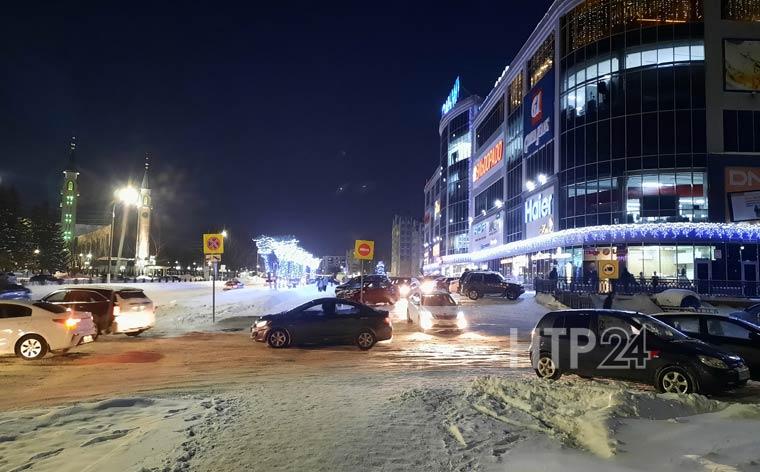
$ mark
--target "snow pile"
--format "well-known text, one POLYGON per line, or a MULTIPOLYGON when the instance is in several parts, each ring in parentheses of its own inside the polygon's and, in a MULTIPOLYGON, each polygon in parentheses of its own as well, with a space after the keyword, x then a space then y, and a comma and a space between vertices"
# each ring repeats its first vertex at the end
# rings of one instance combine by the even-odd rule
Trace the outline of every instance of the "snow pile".
POLYGON ((149 397, 119 398, 47 409, 0 413, 0 470, 15 472, 24 470, 47 471, 134 470, 186 470, 208 431, 228 420, 232 410, 232 402, 226 399, 185 396, 176 396, 172 399, 149 397))
POLYGON ((600 457, 607 458, 614 456, 618 451, 619 443, 614 436, 622 418, 643 418, 653 420, 662 420, 720 411, 723 418, 732 418, 736 417, 760 419, 760 405, 731 405, 699 395, 680 396, 629 390, 625 383, 581 380, 571 380, 554 382, 537 379, 518 380, 487 377, 473 382, 467 394, 468 401, 475 410, 505 424, 525 430, 539 432, 558 439, 568 445, 587 450, 600 457))

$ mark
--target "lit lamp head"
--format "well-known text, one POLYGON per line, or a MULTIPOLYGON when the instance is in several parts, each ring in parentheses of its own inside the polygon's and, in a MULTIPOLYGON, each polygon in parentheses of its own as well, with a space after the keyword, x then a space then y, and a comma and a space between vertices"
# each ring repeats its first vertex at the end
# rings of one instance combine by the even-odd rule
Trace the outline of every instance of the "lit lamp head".
POLYGON ((139 201, 140 196, 138 190, 131 186, 127 186, 119 189, 114 194, 117 200, 129 206, 137 205, 139 201))

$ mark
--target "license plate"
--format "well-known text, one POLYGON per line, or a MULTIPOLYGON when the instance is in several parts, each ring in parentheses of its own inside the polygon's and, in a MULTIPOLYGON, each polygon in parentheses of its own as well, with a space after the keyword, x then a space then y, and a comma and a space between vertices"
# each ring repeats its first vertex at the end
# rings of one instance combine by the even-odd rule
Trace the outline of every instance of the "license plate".
POLYGON ((738 369, 738 377, 740 381, 746 380, 749 379, 750 375, 749 370, 748 368, 738 369))
POLYGON ((93 342, 93 338, 92 335, 87 335, 83 337, 83 343, 86 343, 93 342))

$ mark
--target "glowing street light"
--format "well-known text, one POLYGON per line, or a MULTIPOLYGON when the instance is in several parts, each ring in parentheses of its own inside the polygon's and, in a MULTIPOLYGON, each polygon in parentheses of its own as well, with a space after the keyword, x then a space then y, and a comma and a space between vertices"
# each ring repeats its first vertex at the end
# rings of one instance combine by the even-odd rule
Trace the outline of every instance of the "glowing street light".
MULTIPOLYGON (((140 195, 139 191, 130 185, 129 185, 118 189, 114 193, 114 197, 112 209, 112 217, 110 233, 108 260, 107 283, 110 283, 111 279, 111 264, 114 232, 115 220, 115 208, 118 203, 122 203, 124 206, 124 216, 122 226, 120 249, 123 242, 126 225, 126 214, 128 207, 139 205, 140 195)), ((121 250, 119 256, 121 256, 121 250)))
POLYGON ((40 254, 40 250, 38 248, 33 251, 35 255, 39 255, 40 254))

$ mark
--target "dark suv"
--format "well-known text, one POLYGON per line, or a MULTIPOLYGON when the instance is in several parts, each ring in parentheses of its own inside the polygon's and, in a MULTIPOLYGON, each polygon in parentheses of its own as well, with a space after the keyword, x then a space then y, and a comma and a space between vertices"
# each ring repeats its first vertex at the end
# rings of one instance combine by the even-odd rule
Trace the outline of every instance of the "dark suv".
POLYGON ((565 310, 547 313, 538 323, 532 332, 530 353, 532 365, 540 378, 557 379, 564 373, 571 373, 586 377, 604 377, 653 384, 659 391, 673 393, 710 393, 745 385, 750 376, 749 370, 741 358, 689 337, 653 317, 639 313, 613 310, 565 310))
POLYGON ((520 295, 524 293, 524 287, 520 284, 507 281, 501 273, 489 271, 470 271, 464 275, 463 281, 460 284, 459 293, 467 296, 474 301, 485 295, 498 295, 506 297, 511 300, 516 300, 520 295))

